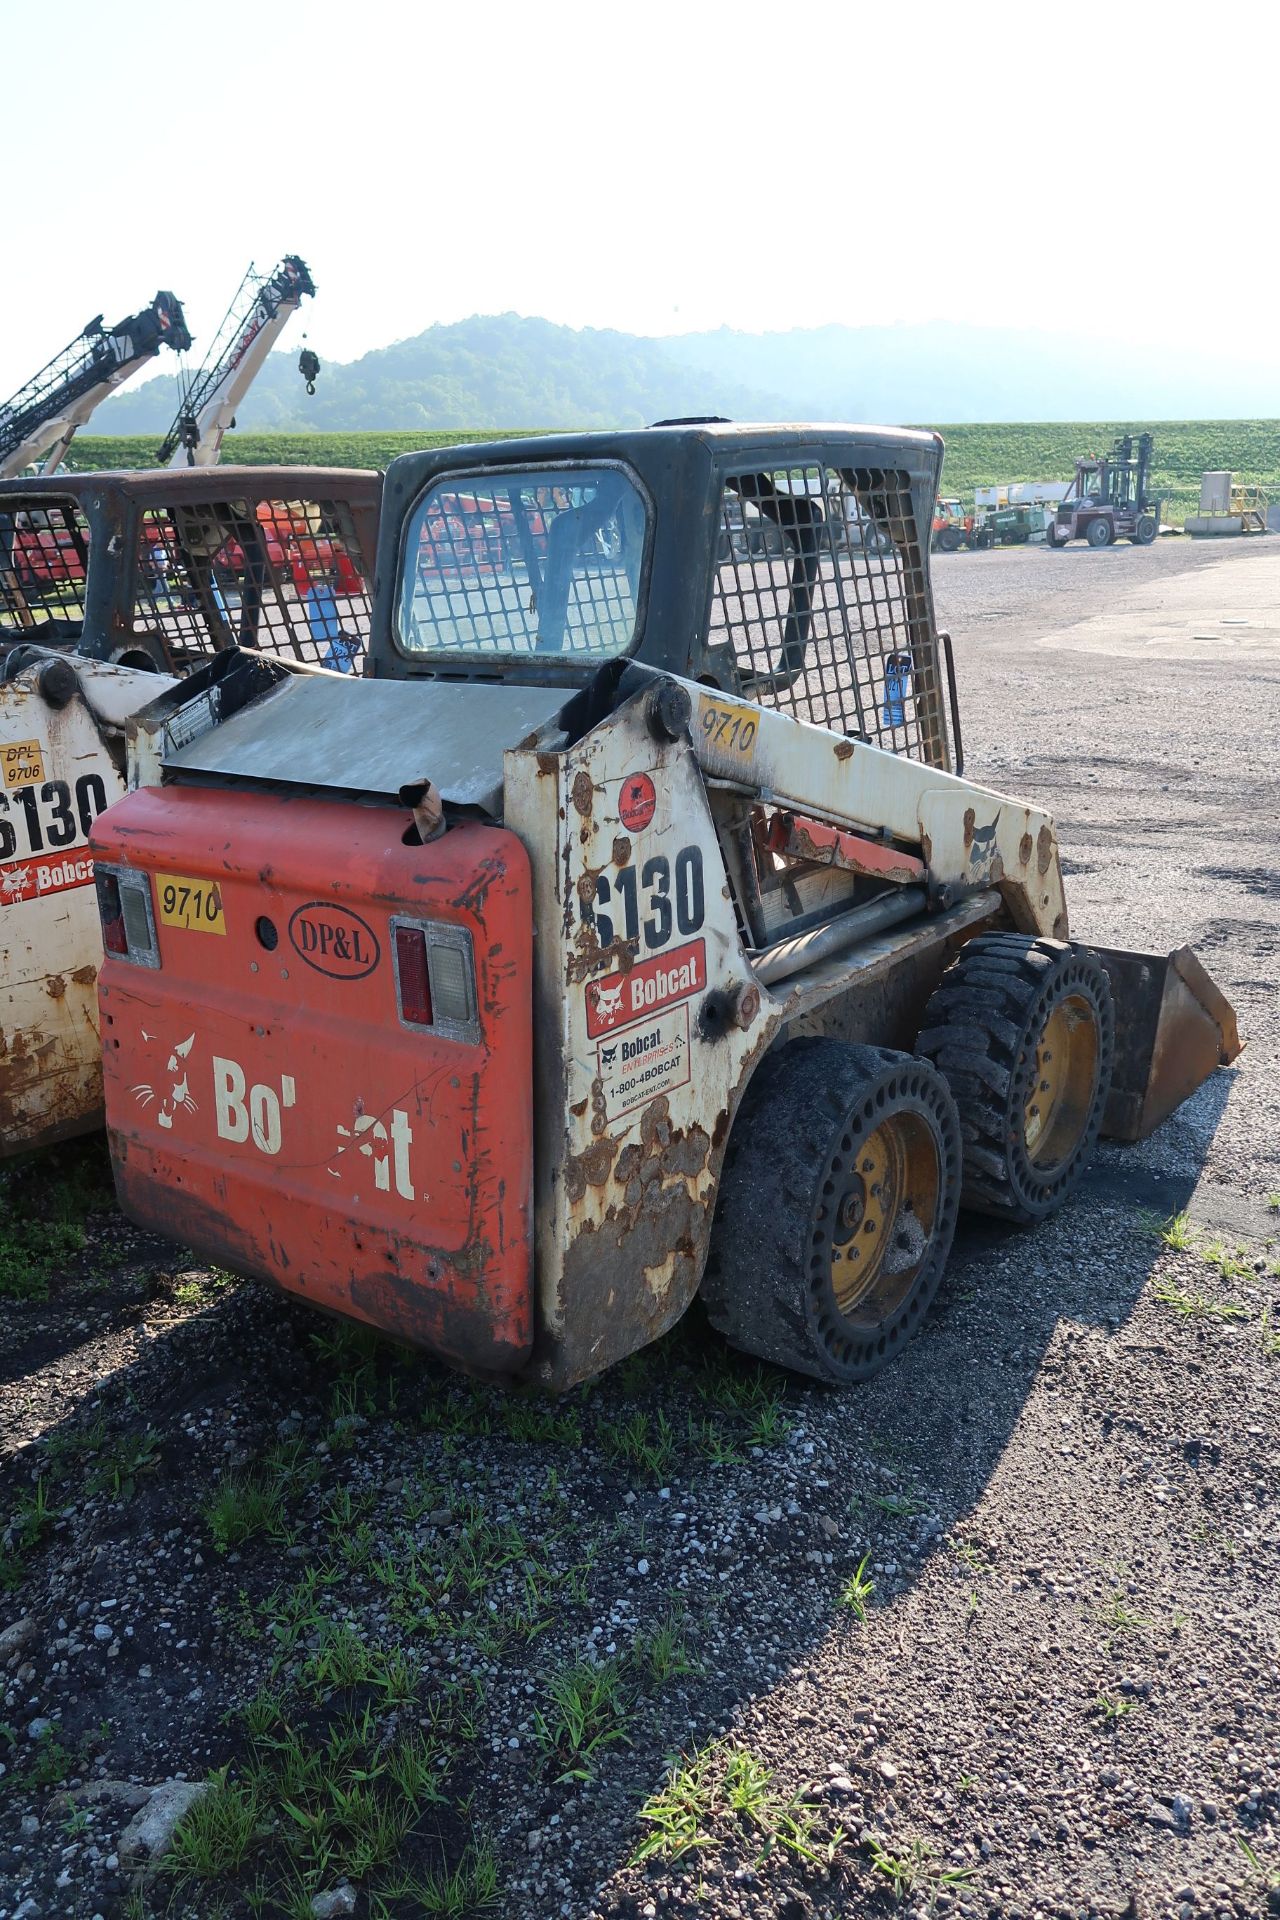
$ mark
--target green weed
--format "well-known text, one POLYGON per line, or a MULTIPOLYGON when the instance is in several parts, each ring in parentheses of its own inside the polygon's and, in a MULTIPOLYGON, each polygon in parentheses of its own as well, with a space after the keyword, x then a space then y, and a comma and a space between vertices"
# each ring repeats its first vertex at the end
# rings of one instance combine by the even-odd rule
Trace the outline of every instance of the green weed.
POLYGON ((938 1892, 970 1884, 975 1870, 970 1868, 948 1867, 938 1860, 931 1846, 922 1839, 914 1839, 904 1851, 891 1854, 880 1839, 874 1838, 868 1843, 872 1868, 887 1880, 891 1890, 900 1903, 923 1897, 929 1901, 931 1911, 938 1892))
POLYGON ((870 1557, 868 1553, 863 1557, 858 1566, 844 1584, 840 1596, 840 1604, 850 1610, 859 1622, 865 1622, 869 1606, 875 1591, 875 1582, 866 1571, 870 1557))
POLYGON ((1195 1231, 1192 1227, 1189 1212, 1182 1210, 1171 1215, 1161 1229, 1161 1238, 1168 1247, 1176 1251, 1185 1251, 1191 1249, 1195 1242, 1195 1231))
POLYGON ((620 1741, 629 1744, 626 1730, 633 1704, 633 1694, 622 1661, 614 1657, 600 1662, 577 1661, 554 1675, 546 1686, 545 1705, 534 1713, 536 1738, 549 1764, 559 1769, 559 1780, 586 1780, 592 1778, 596 1762, 606 1747, 620 1741))
POLYGON ((1185 1318, 1199 1319, 1214 1318, 1226 1321, 1239 1321, 1250 1318, 1247 1309, 1237 1304, 1215 1300, 1197 1291, 1180 1288, 1169 1280, 1155 1280, 1152 1289, 1153 1298, 1185 1318))

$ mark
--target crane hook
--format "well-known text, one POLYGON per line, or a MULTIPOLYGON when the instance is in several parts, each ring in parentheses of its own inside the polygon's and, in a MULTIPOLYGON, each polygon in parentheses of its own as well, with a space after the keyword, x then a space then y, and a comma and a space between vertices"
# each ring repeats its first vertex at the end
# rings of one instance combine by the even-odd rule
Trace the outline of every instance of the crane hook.
POLYGON ((321 364, 315 352, 309 348, 304 348, 299 357, 298 367, 306 383, 306 391, 308 395, 315 395, 315 382, 321 368, 321 364))

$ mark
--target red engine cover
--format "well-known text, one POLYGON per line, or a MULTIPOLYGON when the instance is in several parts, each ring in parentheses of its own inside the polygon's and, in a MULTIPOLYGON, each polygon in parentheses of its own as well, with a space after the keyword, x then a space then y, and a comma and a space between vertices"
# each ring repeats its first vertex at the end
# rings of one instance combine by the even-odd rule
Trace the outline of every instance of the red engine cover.
POLYGON ((194 1248, 200 1256, 270 1281, 320 1306, 368 1322, 474 1369, 514 1371, 532 1348, 532 907, 528 856, 512 833, 483 825, 461 825, 427 846, 402 843, 409 815, 389 807, 251 792, 172 787, 136 791, 104 814, 91 841, 96 862, 148 872, 159 967, 107 953, 100 979, 106 1110, 119 1202, 132 1219, 194 1248), (401 1019, 391 920, 402 917, 468 930, 475 958, 475 1038, 446 1037, 401 1019))

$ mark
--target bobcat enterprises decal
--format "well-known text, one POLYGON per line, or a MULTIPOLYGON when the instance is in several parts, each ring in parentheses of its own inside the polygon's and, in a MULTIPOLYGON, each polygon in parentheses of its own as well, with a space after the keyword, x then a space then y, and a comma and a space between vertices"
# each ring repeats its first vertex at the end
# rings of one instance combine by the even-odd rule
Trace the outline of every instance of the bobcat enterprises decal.
POLYGON ((707 984, 705 942, 700 938, 657 958, 639 963, 627 971, 609 974, 587 985, 587 1031, 592 1039, 620 1028, 704 989, 707 984))
POLYGON ((687 1005, 680 1005, 601 1041, 597 1045, 597 1070, 604 1092, 607 1117, 611 1119, 650 1100, 655 1094, 665 1093, 690 1081, 689 1011, 687 1005))

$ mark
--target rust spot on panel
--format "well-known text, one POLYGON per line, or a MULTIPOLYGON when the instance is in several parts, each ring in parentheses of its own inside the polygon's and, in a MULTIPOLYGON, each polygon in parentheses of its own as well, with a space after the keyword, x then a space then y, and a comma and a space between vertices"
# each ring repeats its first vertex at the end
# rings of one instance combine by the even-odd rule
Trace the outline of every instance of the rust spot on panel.
POLYGON ((605 1185, 620 1145, 616 1138, 605 1136, 595 1140, 583 1152, 567 1157, 564 1172, 564 1184, 567 1203, 571 1209, 581 1205, 589 1186, 598 1187, 605 1185))
POLYGON ((63 998, 66 992, 66 982, 61 974, 51 974, 45 978, 45 991, 50 998, 56 1000, 63 998))
POLYGON ((547 752, 539 752, 536 757, 537 770, 539 775, 553 775, 557 772, 558 760, 555 754, 547 752))
POLYGON ((963 843, 966 851, 972 846, 975 830, 976 821, 975 810, 971 807, 965 809, 963 817, 963 843))
POLYGON ((1047 823, 1041 826, 1037 840, 1037 870, 1043 876, 1049 869, 1053 854, 1053 835, 1047 823))
POLYGON ((921 840, 922 854, 926 867, 930 865, 932 860, 932 850, 931 839, 927 832, 922 832, 921 840))
POLYGON ((847 739, 842 739, 835 744, 833 751, 836 758, 843 762, 851 758, 854 750, 854 743, 847 739))
POLYGON ((580 1118, 585 1114, 588 1103, 586 1099, 571 1104, 570 1109, 571 1114, 576 1118, 580 1118))
POLYGON ((1021 837, 1018 856, 1019 864, 1024 868, 1029 865, 1035 848, 1032 837, 1028 831, 1021 837))
POLYGON ((613 840, 612 859, 614 865, 618 867, 625 866, 630 859, 632 848, 630 839, 625 836, 618 836, 613 840))
POLYGON ((594 789, 590 774, 583 768, 575 776, 572 787, 571 794, 574 807, 584 819, 590 817, 592 810, 594 789))
POLYGON ((97 977, 97 968, 91 964, 85 964, 73 970, 69 977, 74 984, 86 986, 92 985, 97 977))

